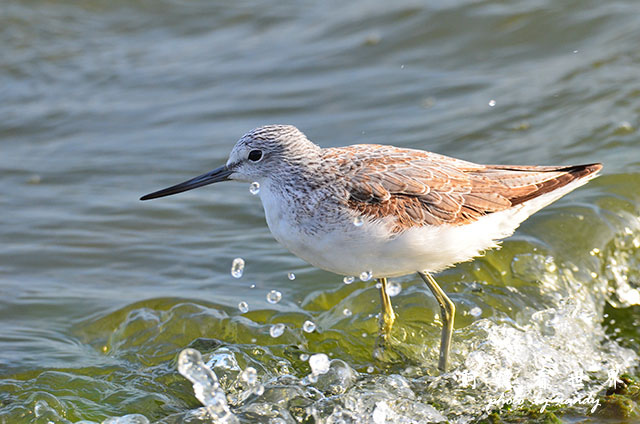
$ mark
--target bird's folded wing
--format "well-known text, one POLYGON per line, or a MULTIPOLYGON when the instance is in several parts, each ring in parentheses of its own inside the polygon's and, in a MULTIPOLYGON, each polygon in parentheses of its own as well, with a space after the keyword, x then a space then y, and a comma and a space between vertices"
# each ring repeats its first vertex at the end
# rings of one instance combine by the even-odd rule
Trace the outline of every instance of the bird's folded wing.
POLYGON ((356 150, 350 147, 334 149, 333 153, 342 157, 339 171, 348 182, 347 189, 348 205, 363 215, 375 218, 396 217, 397 232, 415 226, 448 224, 459 225, 471 222, 486 214, 503 210, 541 195, 600 169, 585 169, 598 164, 572 167, 546 167, 522 166, 480 165, 428 152, 375 145, 360 145, 356 150))

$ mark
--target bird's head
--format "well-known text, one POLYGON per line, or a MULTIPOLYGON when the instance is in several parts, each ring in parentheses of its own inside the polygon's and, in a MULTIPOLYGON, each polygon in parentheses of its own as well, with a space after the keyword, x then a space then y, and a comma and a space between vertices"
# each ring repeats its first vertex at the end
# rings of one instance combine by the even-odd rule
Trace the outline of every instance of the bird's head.
POLYGON ((259 127, 244 135, 235 145, 226 164, 202 175, 173 186, 143 196, 140 200, 147 200, 172 195, 217 182, 232 180, 243 181, 256 181, 260 183, 266 179, 273 178, 287 173, 302 166, 312 158, 317 157, 320 147, 309 141, 305 135, 295 127, 290 125, 269 125, 259 127))

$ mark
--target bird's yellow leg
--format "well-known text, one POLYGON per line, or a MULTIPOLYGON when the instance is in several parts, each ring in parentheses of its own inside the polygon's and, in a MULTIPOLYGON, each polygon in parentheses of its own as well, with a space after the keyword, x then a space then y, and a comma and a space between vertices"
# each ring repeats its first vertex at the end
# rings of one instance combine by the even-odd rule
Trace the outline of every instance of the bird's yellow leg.
POLYGON ((382 312, 380 319, 380 334, 384 341, 389 338, 394 322, 396 318, 389 296, 387 292, 387 278, 381 278, 377 280, 380 284, 380 289, 382 312))
POLYGON ((453 327, 455 314, 455 305, 428 272, 418 272, 433 294, 440 306, 442 314, 443 329, 442 329, 440 350, 439 363, 438 367, 442 373, 446 371, 453 331, 453 327))

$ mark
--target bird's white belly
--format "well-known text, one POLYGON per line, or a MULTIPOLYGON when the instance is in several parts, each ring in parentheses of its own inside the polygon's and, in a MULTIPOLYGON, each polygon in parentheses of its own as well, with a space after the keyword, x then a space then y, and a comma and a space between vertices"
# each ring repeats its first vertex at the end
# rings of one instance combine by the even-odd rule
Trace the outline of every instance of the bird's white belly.
POLYGON ((392 277, 404 275, 424 270, 438 271, 458 262, 467 261, 489 248, 496 246, 495 240, 510 235, 520 222, 505 226, 497 214, 487 216, 474 223, 462 226, 429 226, 417 227, 395 235, 390 231, 391 223, 364 219, 364 224, 359 227, 354 225, 352 221, 326 223, 321 230, 312 234, 305 230, 305 225, 295 221, 283 202, 278 202, 265 196, 263 200, 267 222, 274 237, 291 252, 302 259, 319 268, 342 275, 357 276, 363 272, 370 271, 374 277, 392 277))

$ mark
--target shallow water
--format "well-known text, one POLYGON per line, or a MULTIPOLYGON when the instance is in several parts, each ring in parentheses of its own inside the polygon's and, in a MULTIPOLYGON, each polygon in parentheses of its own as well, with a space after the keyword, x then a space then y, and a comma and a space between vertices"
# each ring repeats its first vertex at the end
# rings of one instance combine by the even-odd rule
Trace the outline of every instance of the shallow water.
POLYGON ((195 347, 213 369, 232 415, 242 422, 379 422, 474 421, 505 404, 576 405, 566 417, 598 416, 597 396, 623 372, 636 373, 640 315, 640 162, 639 8, 635 1, 540 1, 380 2, 320 3, 243 1, 224 3, 176 0, 129 2, 8 1, 0 5, 0 170, 4 186, 0 192, 0 422, 96 422, 133 413, 162 423, 209 421, 189 381, 177 372, 180 351, 195 347), (437 305, 423 284, 413 276, 397 279, 402 291, 392 299, 399 315, 390 350, 374 360, 379 297, 374 281, 344 284, 341 277, 312 268, 280 247, 269 234, 259 201, 246 184, 225 183, 154 202, 138 202, 138 196, 200 174, 224 162, 236 139, 251 128, 268 123, 293 123, 321 146, 377 143, 424 149, 479 162, 529 164, 605 163, 603 176, 533 216, 498 250, 436 276, 458 307, 451 372, 439 376, 435 368, 440 330, 437 305), (332 361, 328 373, 313 374, 308 357, 323 353, 332 361), (230 275, 234 258, 245 259, 242 278, 230 275), (271 289, 283 295, 277 304, 266 300, 271 289), (256 369, 256 382, 247 377, 247 367, 256 369), (307 320, 317 327, 310 333, 302 328, 307 320), (248 312, 238 310, 239 302, 247 302, 248 312))

